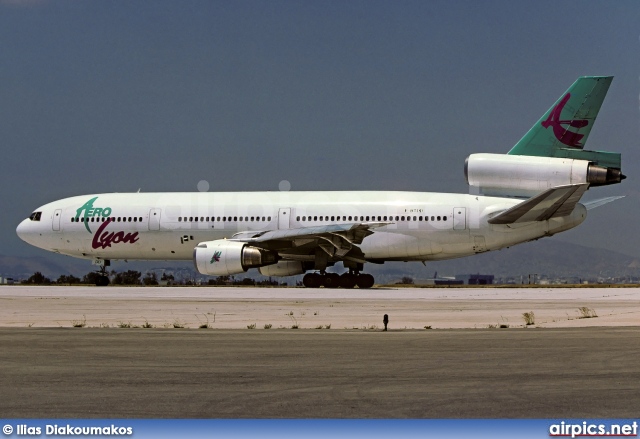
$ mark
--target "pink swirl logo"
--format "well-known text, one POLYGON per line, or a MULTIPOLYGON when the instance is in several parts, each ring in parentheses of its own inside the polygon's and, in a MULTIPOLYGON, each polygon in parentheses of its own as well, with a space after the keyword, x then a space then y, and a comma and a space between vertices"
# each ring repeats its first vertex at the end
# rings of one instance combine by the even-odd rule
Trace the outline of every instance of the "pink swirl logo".
POLYGON ((568 92, 559 103, 554 108, 547 119, 540 124, 545 128, 552 127, 554 135, 560 142, 568 146, 578 148, 582 148, 583 145, 580 142, 585 135, 577 133, 568 130, 569 125, 571 127, 580 129, 588 125, 588 120, 581 119, 567 120, 561 120, 561 114, 571 95, 568 92))

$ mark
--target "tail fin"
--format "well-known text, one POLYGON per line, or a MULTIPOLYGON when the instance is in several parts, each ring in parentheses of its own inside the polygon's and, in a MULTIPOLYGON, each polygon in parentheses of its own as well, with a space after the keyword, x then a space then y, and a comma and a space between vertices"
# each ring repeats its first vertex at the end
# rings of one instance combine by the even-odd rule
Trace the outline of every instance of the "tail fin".
POLYGON ((571 86, 513 148, 509 151, 508 155, 518 155, 566 158, 592 161, 603 167, 621 169, 621 157, 619 153, 583 150, 594 123, 612 80, 613 76, 585 76, 577 79, 571 86))

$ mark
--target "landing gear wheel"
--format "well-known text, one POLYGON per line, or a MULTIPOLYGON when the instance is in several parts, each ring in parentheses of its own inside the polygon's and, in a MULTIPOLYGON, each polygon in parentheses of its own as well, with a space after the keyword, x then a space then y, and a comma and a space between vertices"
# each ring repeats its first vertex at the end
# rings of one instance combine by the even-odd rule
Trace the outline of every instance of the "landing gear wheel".
POLYGON ((340 275, 339 275, 335 273, 328 273, 324 275, 323 284, 325 288, 338 288, 340 285, 340 275))
POLYGON ((366 289, 371 288, 374 284, 374 278, 372 275, 368 274, 359 274, 357 278, 357 283, 358 287, 362 289, 366 289))
POLYGON ((306 274, 303 278, 303 285, 308 288, 319 288, 323 282, 323 280, 322 276, 316 273, 308 273, 310 274, 306 274))
POLYGON ((96 286, 108 286, 110 282, 108 277, 103 275, 99 277, 98 277, 96 281, 96 286))
POLYGON ((355 287, 357 283, 357 278, 354 274, 346 273, 345 273, 340 276, 340 286, 343 288, 351 289, 355 287))
POLYGON ((96 273, 99 275, 96 279, 95 284, 100 287, 108 286, 110 282, 107 271, 107 267, 110 266, 110 260, 105 259, 105 260, 100 261, 102 262, 100 265, 100 270, 96 273))

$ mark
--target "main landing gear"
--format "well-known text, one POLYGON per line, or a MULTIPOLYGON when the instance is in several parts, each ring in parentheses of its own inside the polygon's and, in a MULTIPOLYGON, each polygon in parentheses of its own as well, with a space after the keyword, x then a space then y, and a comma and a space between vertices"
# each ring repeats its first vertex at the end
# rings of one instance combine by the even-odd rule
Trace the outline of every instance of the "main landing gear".
POLYGON ((366 289, 371 288, 374 284, 374 277, 369 274, 364 274, 348 272, 341 275, 334 273, 308 273, 303 278, 303 285, 308 288, 318 288, 322 286, 326 288, 353 288, 357 285, 360 289, 366 289))

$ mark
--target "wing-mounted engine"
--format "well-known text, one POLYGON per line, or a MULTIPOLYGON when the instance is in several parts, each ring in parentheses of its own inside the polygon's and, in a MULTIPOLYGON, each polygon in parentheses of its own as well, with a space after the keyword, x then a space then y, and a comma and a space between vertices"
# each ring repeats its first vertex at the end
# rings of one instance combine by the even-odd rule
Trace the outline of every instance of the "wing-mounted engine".
POLYGON ((222 240, 216 240, 200 243, 194 249, 194 263, 198 272, 205 275, 224 276, 243 273, 252 268, 262 267, 267 265, 274 264, 278 261, 278 257, 276 253, 271 251, 248 245, 247 243, 234 241, 222 240))
POLYGON ((483 195, 525 197, 530 197, 553 187, 588 183, 592 187, 620 183, 625 177, 619 169, 599 166, 589 161, 564 158, 490 154, 472 154, 465 160, 465 175, 472 191, 483 195))

